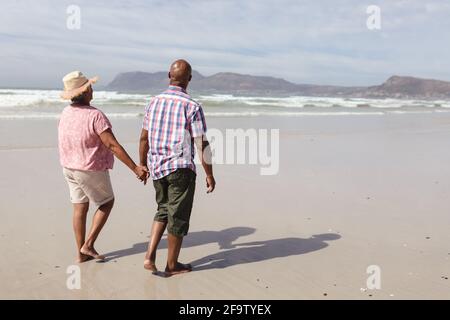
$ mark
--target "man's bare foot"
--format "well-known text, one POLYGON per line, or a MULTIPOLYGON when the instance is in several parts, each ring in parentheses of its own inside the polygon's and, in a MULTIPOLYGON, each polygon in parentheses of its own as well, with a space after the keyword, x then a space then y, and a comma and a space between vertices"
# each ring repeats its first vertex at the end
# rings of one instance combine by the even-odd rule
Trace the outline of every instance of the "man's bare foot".
POLYGON ((98 254, 98 252, 93 248, 95 247, 89 247, 85 245, 80 249, 80 253, 84 255, 86 255, 98 260, 105 260, 105 256, 98 254))
POLYGON ((153 274, 157 273, 157 271, 158 271, 156 267, 155 262, 148 259, 144 260, 144 268, 147 270, 152 271, 153 274))
POLYGON ((169 276, 185 273, 192 271, 192 266, 189 264, 183 264, 178 262, 175 268, 171 269, 167 266, 166 266, 164 274, 165 274, 165 277, 171 277, 169 276))
POLYGON ((76 261, 78 263, 82 263, 93 259, 92 257, 81 253, 79 253, 77 258, 76 261))

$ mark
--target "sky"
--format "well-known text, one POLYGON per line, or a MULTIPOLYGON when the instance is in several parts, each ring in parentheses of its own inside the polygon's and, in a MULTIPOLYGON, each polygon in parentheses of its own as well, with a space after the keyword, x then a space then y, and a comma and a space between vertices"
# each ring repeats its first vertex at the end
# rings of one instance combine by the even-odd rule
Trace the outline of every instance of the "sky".
POLYGON ((232 72, 279 77, 297 83, 363 86, 380 84, 393 74, 450 80, 450 0, 387 0, 383 1, 345 0, 302 1, 298 0, 168 0, 164 1, 122 0, 95 1, 73 0, 0 0, 0 87, 26 87, 61 88, 61 77, 73 70, 79 70, 89 76, 99 75, 101 84, 106 85, 120 72, 135 71, 166 71, 173 60, 180 58, 188 59, 194 69, 206 75, 222 72, 232 72), (380 7, 380 29, 369 30, 366 23, 370 15, 366 10, 371 4, 380 7), (80 10, 80 29, 67 28, 67 22, 74 21, 72 12, 67 12, 69 5, 76 5, 80 10))

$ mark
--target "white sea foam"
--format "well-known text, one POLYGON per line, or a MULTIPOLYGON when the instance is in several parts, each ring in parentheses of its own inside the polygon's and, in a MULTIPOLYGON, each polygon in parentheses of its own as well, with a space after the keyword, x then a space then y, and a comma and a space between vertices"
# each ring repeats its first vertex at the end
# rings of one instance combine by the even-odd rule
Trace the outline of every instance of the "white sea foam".
MULTIPOLYGON (((386 114, 383 112, 205 112, 206 117, 249 117, 272 116, 296 116, 294 117, 311 116, 359 116, 364 115, 371 116, 375 115, 377 116, 386 114)), ((43 113, 44 114, 8 114, 4 115, 0 114, 0 119, 7 120, 24 119, 59 119, 60 114, 43 113)), ((138 118, 144 115, 140 113, 105 113, 110 118, 138 118)))
MULTIPOLYGON (((24 119, 22 120, 31 119, 43 119, 41 120, 50 119, 58 119, 60 118, 60 114, 45 113, 37 114, 0 114, 0 119, 5 120, 9 120, 24 119)), ((108 118, 138 118, 143 116, 143 114, 139 113, 104 113, 106 114, 108 118)))
POLYGON ((206 105, 209 103, 220 104, 232 104, 254 106, 268 106, 290 108, 321 107, 336 107, 359 108, 363 107, 382 108, 405 108, 409 107, 428 108, 442 107, 443 108, 450 108, 450 101, 405 100, 393 99, 374 99, 352 98, 326 97, 308 97, 302 96, 280 97, 245 97, 229 95, 203 95, 198 98, 199 101, 206 105))
MULTIPOLYGON (((323 97, 308 97, 302 96, 280 97, 249 97, 219 94, 194 96, 195 99, 201 102, 207 115, 213 117, 244 117, 267 116, 328 116, 351 115, 380 115, 392 112, 398 114, 433 112, 443 112, 450 107, 450 101, 438 100, 433 101, 421 100, 375 99, 323 97)), ((68 102, 60 99, 60 90, 0 89, 0 119, 43 119, 58 118, 63 108, 68 102)), ((147 94, 129 94, 105 91, 95 91, 93 105, 98 107, 112 118, 128 118, 139 117, 144 112, 144 108, 148 103, 152 96, 147 94)))
POLYGON ((383 112, 342 112, 336 111, 338 112, 205 112, 205 116, 210 117, 247 117, 270 116, 293 116, 297 117, 308 116, 365 116, 363 115, 372 116, 380 116, 386 114, 383 112))
POLYGON ((389 111, 386 113, 393 114, 428 114, 438 112, 438 110, 434 111, 430 110, 429 111, 425 110, 417 111, 400 111, 394 110, 396 111, 389 111))
MULTIPOLYGON (((11 108, 16 107, 33 107, 57 105, 66 105, 67 101, 62 100, 60 97, 60 91, 56 90, 46 90, 0 89, 0 107, 7 107, 11 108)), ((124 94, 115 92, 101 91, 95 91, 94 94, 95 103, 100 105, 113 103, 118 105, 145 106, 148 101, 151 97, 150 95, 134 94, 124 94)))
POLYGON ((35 119, 39 120, 52 119, 59 119, 60 115, 58 114, 0 114, 0 119, 3 120, 20 120, 35 119))
POLYGON ((38 106, 42 104, 60 103, 59 91, 53 90, 22 90, 0 89, 0 108, 6 107, 29 106, 38 106))
MULTIPOLYGON (((441 110, 427 111, 367 111, 363 112, 349 111, 338 111, 326 112, 322 111, 314 112, 309 111, 293 112, 250 111, 238 112, 205 112, 205 117, 284 117, 305 117, 312 116, 316 117, 327 116, 382 116, 392 114, 421 114, 444 113, 450 113, 450 110, 441 110)), ((30 120, 34 119, 38 120, 53 119, 59 119, 60 115, 59 113, 38 113, 16 114, 0 114, 0 120, 30 120)), ((105 114, 112 119, 124 119, 139 118, 143 117, 143 113, 110 113, 106 112, 105 114)))

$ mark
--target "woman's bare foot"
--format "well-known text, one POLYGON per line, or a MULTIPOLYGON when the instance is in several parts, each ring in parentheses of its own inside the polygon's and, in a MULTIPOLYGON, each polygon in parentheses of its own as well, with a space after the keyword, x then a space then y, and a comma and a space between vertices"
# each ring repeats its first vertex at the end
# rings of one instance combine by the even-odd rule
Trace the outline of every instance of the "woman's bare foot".
POLYGON ((189 264, 183 264, 178 262, 175 268, 171 269, 167 266, 166 265, 165 272, 165 277, 171 277, 169 276, 185 273, 192 271, 192 266, 189 264))
POLYGON ((81 253, 79 253, 77 258, 76 261, 78 263, 82 263, 87 261, 92 260, 92 257, 81 253))
POLYGON ((151 259, 148 259, 144 260, 144 268, 147 270, 152 271, 153 274, 157 273, 158 270, 157 269, 154 261, 149 260, 151 259))
POLYGON ((86 255, 98 260, 105 260, 105 258, 104 256, 99 254, 94 248, 93 246, 91 247, 87 247, 89 246, 85 245, 80 249, 80 253, 84 255, 86 255))

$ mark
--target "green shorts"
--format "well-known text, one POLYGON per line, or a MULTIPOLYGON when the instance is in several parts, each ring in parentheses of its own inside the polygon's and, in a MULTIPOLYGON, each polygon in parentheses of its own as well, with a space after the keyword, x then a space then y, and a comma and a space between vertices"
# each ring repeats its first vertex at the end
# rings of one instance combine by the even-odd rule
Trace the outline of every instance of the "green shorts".
POLYGON ((158 210, 154 218, 155 221, 163 222, 167 222, 167 230, 169 233, 179 237, 183 237, 188 233, 190 217, 194 198, 196 173, 187 168, 178 169, 167 176, 153 181, 153 183, 156 193, 156 201, 158 205, 158 210))

